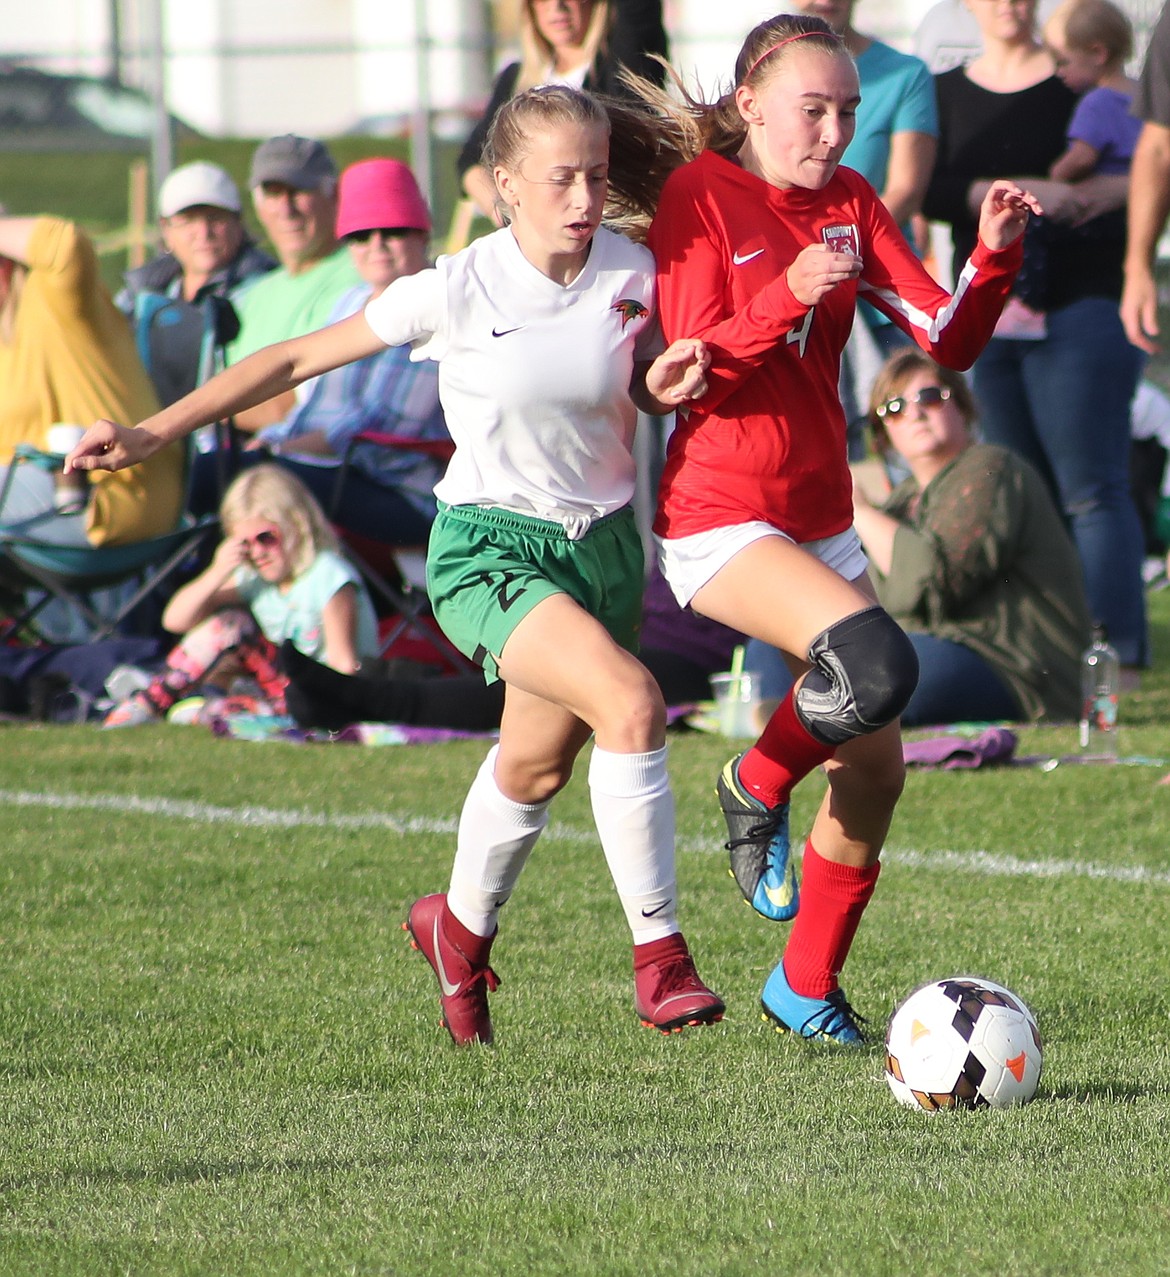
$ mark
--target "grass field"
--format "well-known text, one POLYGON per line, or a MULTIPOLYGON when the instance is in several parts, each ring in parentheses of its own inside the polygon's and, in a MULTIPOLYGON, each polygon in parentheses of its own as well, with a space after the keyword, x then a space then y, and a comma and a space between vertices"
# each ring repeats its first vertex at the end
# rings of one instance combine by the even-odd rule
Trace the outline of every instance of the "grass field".
MULTIPOLYGON (((881 1045, 840 1053, 777 1035, 758 1020, 756 997, 787 930, 750 914, 726 874, 711 786, 728 744, 699 734, 673 738, 684 922, 704 974, 730 1004, 723 1024, 666 1038, 640 1027, 632 1011, 627 934, 593 836, 583 777, 573 780, 507 914, 494 959, 504 983, 493 999, 498 1045, 457 1053, 438 1024, 435 980, 399 927, 409 900, 446 884, 457 805, 485 749, 481 741, 413 749, 220 742, 197 728, 150 728, 106 735, 89 728, 3 728, 0 1056, 0 1274, 1049 1274, 1167 1272, 1170 1240, 1165 1144, 1170 1126, 1170 1027, 1165 969, 1170 898, 1167 765, 913 774, 891 835, 885 871, 846 971, 846 988, 879 1037, 895 1001, 925 979, 972 971, 1015 987, 1036 1011, 1047 1047, 1040 1097, 1021 1111, 924 1115, 897 1107, 883 1081, 881 1045)), ((1126 752, 1170 758, 1170 591, 1154 596, 1159 666, 1124 706, 1126 752)), ((1071 728, 1024 732, 1024 753, 1072 750, 1071 728)), ((797 791, 796 826, 807 825, 821 788, 815 777, 797 791)))
MULTIPOLYGON (((891 835, 885 870, 846 971, 846 988, 878 1040, 862 1052, 836 1053, 777 1035, 759 1022, 756 998, 787 933, 749 913, 726 874, 712 784, 729 746, 698 734, 672 738, 684 923, 704 975, 730 1004, 722 1025, 665 1039, 640 1027, 632 1011, 627 934, 592 831, 583 776, 557 801, 554 823, 526 873, 493 958, 505 982, 493 999, 497 1047, 457 1053, 439 1028, 435 979, 399 928, 410 899, 447 883, 458 804, 485 750, 482 741, 412 749, 258 745, 215 740, 201 730, 0 727, 0 961, 0 1277, 19 1274, 672 1274, 1149 1274, 1170 1272, 1170 999, 1165 969, 1170 918, 1170 765, 912 774, 891 835), (921 981, 965 971, 1013 986, 1036 1011, 1047 1047, 1039 1099, 1018 1112, 926 1115, 898 1108, 882 1079, 881 1029, 895 1003, 921 981)), ((126 157, 0 157, 0 187, 11 212, 62 211, 101 233, 125 222, 126 157)), ((1123 705, 1125 753, 1170 760, 1170 590, 1153 596, 1157 666, 1123 705)), ((1061 754, 1075 749, 1071 728, 1023 732, 1021 753, 1061 754)), ((821 792, 815 777, 797 791, 795 826, 806 828, 821 792)), ((238 142, 212 154, 242 178, 251 146, 238 142)), ((341 162, 383 149, 356 141, 341 162)))

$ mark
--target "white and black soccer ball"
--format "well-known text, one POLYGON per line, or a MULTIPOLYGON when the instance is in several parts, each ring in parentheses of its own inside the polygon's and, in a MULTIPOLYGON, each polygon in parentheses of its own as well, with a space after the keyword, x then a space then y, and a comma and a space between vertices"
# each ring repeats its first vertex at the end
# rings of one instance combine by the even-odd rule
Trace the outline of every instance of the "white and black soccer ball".
POLYGON ((905 1105, 931 1111, 946 1108, 1008 1107, 1029 1102, 1035 1095, 1042 1069, 1042 1043, 1035 1018, 1021 998, 1001 985, 979 977, 961 976, 929 983, 915 990, 897 1007, 889 1023, 886 1038, 886 1078, 895 1097, 905 1105))

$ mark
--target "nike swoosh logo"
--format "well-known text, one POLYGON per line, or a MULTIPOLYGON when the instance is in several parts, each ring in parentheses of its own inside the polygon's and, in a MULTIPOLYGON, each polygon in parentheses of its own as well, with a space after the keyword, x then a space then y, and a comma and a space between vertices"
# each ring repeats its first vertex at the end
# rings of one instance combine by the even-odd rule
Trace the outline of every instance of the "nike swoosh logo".
POLYGON ((742 265, 758 256, 762 254, 765 250, 761 248, 750 253, 741 255, 739 252, 733 253, 733 264, 737 265, 742 265))
POLYGON ((786 878, 782 887, 776 889, 764 883, 764 892, 769 901, 775 906, 784 907, 792 903, 793 893, 790 881, 786 878))
POLYGON ((672 899, 668 899, 661 904, 650 909, 644 908, 641 911, 643 917, 648 918, 656 916, 672 904, 672 899))
POLYGON ((520 330, 527 325, 520 325, 511 328, 500 330, 493 327, 492 334, 493 337, 501 337, 520 330))
POLYGON ((435 957, 435 965, 439 980, 442 994, 447 997, 455 995, 459 989, 459 985, 450 983, 444 967, 441 955, 439 929, 439 918, 436 913, 433 928, 433 946, 435 957))

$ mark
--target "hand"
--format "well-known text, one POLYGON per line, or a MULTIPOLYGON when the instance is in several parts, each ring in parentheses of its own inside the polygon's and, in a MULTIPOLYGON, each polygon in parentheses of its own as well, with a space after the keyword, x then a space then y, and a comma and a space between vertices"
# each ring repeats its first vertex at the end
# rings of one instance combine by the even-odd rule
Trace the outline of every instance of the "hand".
POLYGON ((797 301, 806 306, 813 307, 839 284, 859 276, 863 267, 862 259, 850 253, 839 252, 822 243, 810 245, 803 249, 789 267, 786 276, 789 287, 797 301))
POLYGON ((250 558, 248 545, 245 539, 237 537, 225 537, 216 548, 210 569, 214 576, 226 579, 233 575, 238 567, 248 562, 250 558))
POLYGON ((997 250, 1008 247, 1023 234, 1030 214, 1040 215, 1045 211, 1034 195, 1009 180, 997 180, 991 184, 981 206, 978 232, 980 240, 990 249, 997 250))
POLYGON ((72 471, 119 470, 145 460, 162 446, 164 441, 141 427, 125 427, 102 418, 88 429, 81 440, 65 459, 63 466, 64 474, 72 471))
POLYGON ((1127 267, 1120 307, 1120 314, 1129 342, 1150 354, 1160 353, 1159 337, 1157 285, 1152 272, 1143 265, 1140 270, 1127 267))
POLYGON ((708 389, 706 373, 712 359, 704 342, 697 339, 681 339, 676 341, 654 360, 646 373, 646 390, 664 404, 681 404, 701 398, 708 389))

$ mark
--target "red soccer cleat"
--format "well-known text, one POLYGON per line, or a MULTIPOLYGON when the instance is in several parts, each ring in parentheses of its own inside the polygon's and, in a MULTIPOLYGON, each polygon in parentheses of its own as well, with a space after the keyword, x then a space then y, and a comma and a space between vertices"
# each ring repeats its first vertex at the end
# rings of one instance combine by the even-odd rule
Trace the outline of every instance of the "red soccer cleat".
POLYGON ((685 1027, 715 1023, 722 1019, 725 1009, 723 1001, 703 984, 698 976, 684 937, 677 933, 663 939, 634 947, 635 981, 635 1009, 645 1027, 655 1027, 665 1033, 679 1032, 685 1027))
POLYGON ((415 901, 402 928, 410 932, 412 946, 422 952, 439 980, 442 1023, 457 1046, 491 1043, 493 1036, 487 994, 499 987, 499 978, 486 962, 493 937, 482 939, 482 959, 474 964, 450 938, 451 924, 459 925, 447 909, 445 894, 431 894, 415 901))

